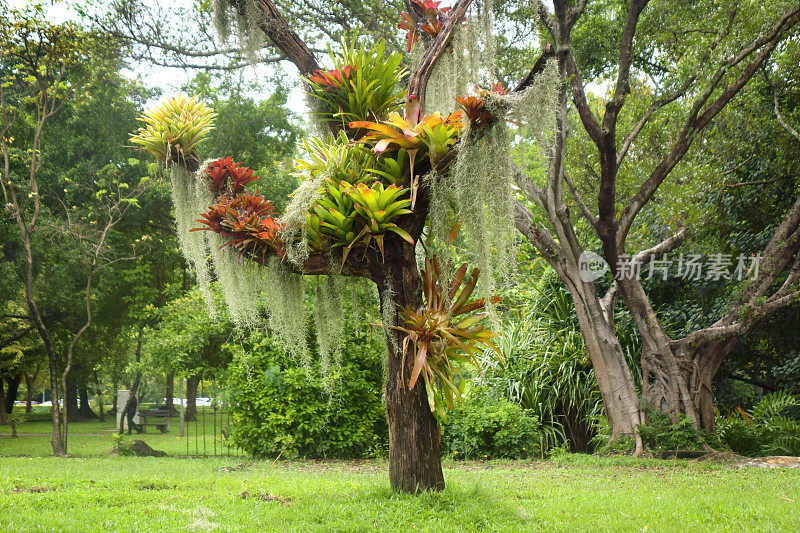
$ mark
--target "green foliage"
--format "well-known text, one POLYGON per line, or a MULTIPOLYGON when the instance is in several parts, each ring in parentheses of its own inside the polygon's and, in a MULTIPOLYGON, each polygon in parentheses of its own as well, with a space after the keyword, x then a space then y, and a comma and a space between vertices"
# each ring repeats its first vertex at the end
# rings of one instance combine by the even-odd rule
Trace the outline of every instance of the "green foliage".
POLYGON ((646 424, 640 425, 640 433, 644 445, 654 450, 703 450, 704 434, 694 429, 690 420, 682 414, 677 423, 673 423, 666 414, 651 409, 647 413, 646 424))
POLYGON ((480 271, 474 268, 467 279, 468 265, 464 264, 456 271, 452 279, 445 279, 437 257, 426 258, 426 268, 422 272, 424 304, 417 309, 407 308, 400 313, 405 323, 390 328, 405 334, 402 343, 403 365, 410 365, 412 369, 408 386, 411 390, 422 375, 430 411, 440 423, 445 422, 447 409, 453 409, 456 398, 460 401, 465 382, 458 366, 458 362, 478 366, 477 357, 484 348, 495 354, 499 353, 492 340, 497 334, 479 324, 487 315, 484 311, 485 299, 470 299, 478 280, 480 271))
POLYGON ((386 42, 381 40, 368 49, 363 43, 357 46, 357 41, 354 37, 351 41, 341 40, 341 53, 337 54, 331 51, 329 57, 335 69, 328 71, 318 71, 306 79, 315 114, 336 128, 339 123, 345 127, 351 122, 382 119, 402 105, 405 93, 400 87, 400 82, 407 72, 401 65, 402 57, 399 53, 386 53, 386 42))
POLYGON ((253 455, 270 457, 345 458, 369 456, 383 449, 388 436, 380 393, 382 376, 379 354, 369 346, 367 337, 351 335, 342 350, 342 364, 330 369, 335 385, 330 395, 314 372, 296 363, 266 337, 252 336, 248 342, 247 351, 239 350, 229 370, 228 387, 231 401, 230 410, 232 424, 230 434, 232 443, 253 455))
MULTIPOLYGON (((194 289, 185 295, 175 299, 158 309, 153 309, 152 313, 157 320, 155 324, 146 330, 142 353, 149 366, 161 370, 166 374, 175 372, 178 376, 189 377, 199 375, 209 377, 220 374, 226 367, 232 356, 230 348, 226 344, 232 324, 225 313, 213 318, 209 315, 209 310, 198 290, 194 289)), ((218 286, 212 286, 212 293, 218 302, 222 297, 218 286)))
POLYGON ((482 376, 481 383, 498 395, 520 404, 523 408, 531 410, 543 424, 543 432, 546 437, 545 448, 568 441, 574 450, 589 451, 591 447, 589 443, 595 432, 595 422, 603 410, 602 398, 591 367, 570 295, 558 282, 554 272, 540 260, 531 270, 531 277, 539 278, 529 290, 521 286, 521 295, 509 298, 518 298, 520 306, 528 305, 519 318, 506 324, 497 344, 503 355, 503 365, 490 358, 481 359, 482 376))
POLYGON ((800 455, 800 420, 787 415, 786 411, 800 406, 800 398, 784 391, 778 391, 765 396, 749 413, 740 408, 734 409, 727 417, 718 417, 716 438, 721 445, 739 454, 748 456, 777 455, 800 455))
POLYGON ((540 455, 543 449, 542 435, 540 431, 540 423, 536 416, 529 411, 523 409, 517 404, 502 398, 495 398, 481 390, 473 390, 463 403, 459 403, 451 413, 446 424, 442 428, 442 440, 443 452, 455 459, 521 459, 540 455))

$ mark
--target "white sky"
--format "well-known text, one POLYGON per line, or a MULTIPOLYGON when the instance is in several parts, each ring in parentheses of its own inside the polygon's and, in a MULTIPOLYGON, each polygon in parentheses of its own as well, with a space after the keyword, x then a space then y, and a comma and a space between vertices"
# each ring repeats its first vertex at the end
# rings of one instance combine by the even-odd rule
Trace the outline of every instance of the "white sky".
MULTIPOLYGON (((141 62, 137 64, 130 64, 132 68, 122 72, 127 76, 140 79, 145 86, 162 88, 163 98, 174 95, 196 74, 198 70, 155 66, 146 62, 141 62)), ((20 8, 37 3, 42 3, 48 16, 52 22, 56 23, 80 18, 71 5, 71 0, 5 0, 14 8, 20 8)), ((303 93, 298 86, 289 90, 287 107, 301 117, 305 117, 308 110, 303 93)), ((257 79, 265 79, 268 67, 263 66, 245 68, 242 74, 245 78, 257 79)), ((282 62, 281 66, 286 75, 286 80, 297 80, 297 69, 290 62, 282 62)), ((170 5, 180 8, 191 8, 193 0, 171 0, 170 5)), ((590 92, 605 93, 608 84, 588 86, 590 92)), ((262 94, 253 94, 253 98, 262 99, 268 97, 269 92, 262 94)), ((452 5, 453 0, 444 0, 442 5, 452 5)), ((548 7, 552 7, 552 0, 544 0, 548 7)))
MULTIPOLYGON (((162 98, 167 98, 179 92, 181 87, 190 81, 199 71, 195 69, 172 68, 156 66, 144 61, 137 63, 130 62, 131 69, 124 69, 123 74, 133 79, 139 78, 145 86, 162 88, 162 98)), ((69 20, 78 20, 80 15, 72 8, 70 0, 52 0, 48 1, 24 0, 7 0, 12 8, 21 9, 27 5, 42 4, 50 21, 57 24, 69 20)), ((289 90, 287 107, 299 116, 304 116, 307 110, 303 93, 299 90, 289 90)), ((271 67, 258 66, 260 67, 244 67, 242 74, 245 78, 266 78, 266 69, 271 67)), ((282 62, 281 66, 286 75, 287 80, 297 80, 297 70, 290 62, 282 62)), ((191 8, 193 0, 171 0, 170 4, 178 8, 191 8)), ((264 99, 270 95, 266 92, 262 94, 253 94, 253 98, 264 99)), ((151 104, 156 105, 158 101, 151 104)))

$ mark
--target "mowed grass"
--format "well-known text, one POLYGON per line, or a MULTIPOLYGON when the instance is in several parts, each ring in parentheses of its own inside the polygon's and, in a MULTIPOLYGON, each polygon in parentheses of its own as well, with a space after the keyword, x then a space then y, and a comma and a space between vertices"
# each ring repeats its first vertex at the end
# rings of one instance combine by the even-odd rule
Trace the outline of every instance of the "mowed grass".
POLYGON ((63 459, 40 457, 0 457, 0 531, 411 531, 800 531, 800 470, 745 469, 678 462, 567 456, 553 461, 517 462, 445 463, 446 491, 415 496, 393 494, 389 488, 386 462, 249 462, 231 458, 187 458, 83 457, 63 459))
MULTIPOLYGON (((221 433, 223 425, 227 425, 227 418, 218 413, 214 421, 213 411, 198 411, 198 420, 194 422, 187 422, 185 437, 179 437, 179 420, 176 416, 171 419, 171 428, 169 433, 163 434, 154 426, 148 426, 146 434, 125 435, 124 442, 131 442, 134 438, 142 439, 155 449, 163 451, 172 456, 199 455, 241 455, 237 449, 229 448, 221 433)), ((0 456, 52 456, 52 447, 50 441, 52 434, 52 422, 48 420, 34 420, 19 424, 17 430, 21 437, 11 439, 9 426, 0 426, 0 456)), ((108 416, 104 422, 97 421, 77 422, 69 424, 68 453, 72 456, 93 456, 108 455, 114 443, 112 436, 116 433, 114 416, 108 416)))

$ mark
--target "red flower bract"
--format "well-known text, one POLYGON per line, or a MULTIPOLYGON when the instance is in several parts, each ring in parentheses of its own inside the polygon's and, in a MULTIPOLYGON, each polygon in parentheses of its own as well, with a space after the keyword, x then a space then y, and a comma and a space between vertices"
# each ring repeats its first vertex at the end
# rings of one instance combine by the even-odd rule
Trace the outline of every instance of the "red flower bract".
POLYGON ((207 227, 194 228, 190 231, 210 230, 230 239, 224 246, 232 246, 239 251, 240 257, 246 254, 263 258, 269 251, 273 251, 283 258, 285 250, 279 238, 281 226, 274 218, 278 213, 273 204, 261 196, 247 193, 231 197, 224 195, 220 196, 207 212, 203 213, 198 221, 207 227))
POLYGON ((220 159, 213 161, 205 172, 209 179, 209 188, 215 196, 227 193, 237 194, 243 192, 246 185, 251 182, 261 178, 254 175, 254 171, 242 165, 242 163, 235 163, 230 156, 224 159, 220 159))
POLYGON ((406 12, 401 13, 402 20, 399 24, 399 28, 407 30, 406 39, 408 52, 412 49, 413 45, 418 39, 420 35, 420 30, 435 38, 441 30, 447 19, 447 14, 451 11, 450 7, 439 8, 441 1, 423 0, 412 0, 415 5, 421 10, 424 20, 420 20, 418 23, 406 12))
POLYGON ((349 65, 347 65, 341 69, 331 70, 330 71, 316 70, 308 79, 310 82, 315 83, 323 87, 327 90, 340 88, 347 80, 350 80, 356 69, 349 65))

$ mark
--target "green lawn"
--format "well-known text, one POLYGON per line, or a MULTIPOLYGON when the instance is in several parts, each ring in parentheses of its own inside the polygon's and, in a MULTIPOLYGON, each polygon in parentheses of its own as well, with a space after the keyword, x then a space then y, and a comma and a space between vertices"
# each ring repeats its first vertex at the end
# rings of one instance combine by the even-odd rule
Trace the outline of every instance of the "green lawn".
MULTIPOLYGON (((216 444, 214 437, 214 419, 211 410, 198 412, 198 422, 187 423, 186 437, 179 438, 179 420, 176 416, 171 419, 171 432, 163 435, 154 427, 148 427, 148 434, 125 436, 126 442, 138 437, 154 448, 175 456, 185 456, 187 452, 191 455, 214 455, 216 446, 216 455, 239 455, 238 450, 226 447, 220 433, 223 417, 217 414, 216 423, 216 444)), ((52 423, 48 420, 35 420, 22 423, 18 427, 19 438, 10 439, 10 426, 0 426, 0 456, 18 455, 33 456, 47 456, 53 454, 50 440, 52 433, 52 423)), ((115 418, 107 417, 105 422, 93 421, 74 423, 69 424, 68 450, 70 455, 79 456, 90 456, 107 455, 113 444, 112 437, 115 432, 115 418)))
POLYGON ((245 462, 232 458, 181 458, 83 457, 71 459, 10 457, 0 458, 0 531, 48 530, 69 531, 277 531, 370 531, 374 530, 477 531, 797 531, 800 527, 800 470, 747 469, 655 461, 568 456, 551 462, 446 463, 447 490, 418 497, 392 495, 387 482, 387 465, 383 462, 245 462))
MULTIPOLYGON (((70 459, 50 458, 48 422, 26 422, 18 431, 37 435, 11 439, 7 431, 0 435, 0 531, 50 530, 63 531, 229 531, 317 530, 350 531, 393 530, 456 531, 800 531, 800 470, 740 469, 712 464, 569 455, 550 461, 445 463, 446 492, 419 496, 397 496, 389 490, 387 466, 384 461, 324 462, 249 461, 243 457, 186 458, 186 440, 177 437, 177 419, 170 435, 152 434, 140 436, 152 446, 171 455, 166 458, 111 457, 113 422, 90 422, 71 425, 70 459)), ((212 449, 213 421, 209 416, 196 427, 205 437, 209 454, 212 449)), ((192 455, 195 451, 194 424, 188 438, 192 455)))

